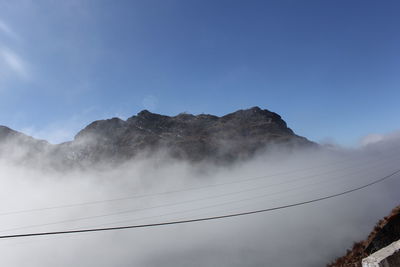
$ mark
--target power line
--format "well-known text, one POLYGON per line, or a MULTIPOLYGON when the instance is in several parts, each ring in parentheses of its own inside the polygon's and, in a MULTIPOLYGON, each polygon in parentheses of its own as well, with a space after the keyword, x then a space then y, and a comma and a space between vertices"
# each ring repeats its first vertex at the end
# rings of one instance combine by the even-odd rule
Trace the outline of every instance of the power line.
MULTIPOLYGON (((307 176, 282 182, 271 184, 264 186, 259 186, 242 190, 221 194, 194 199, 165 204, 142 208, 138 208, 119 211, 115 212, 96 215, 63 220, 46 223, 25 226, 5 229, 0 231, 1 232, 5 232, 9 231, 25 229, 35 227, 40 227, 64 223, 74 222, 79 221, 98 218, 107 217, 124 214, 155 209, 181 205, 184 204, 219 198, 243 193, 252 191, 256 191, 267 188, 272 187, 270 186, 280 185, 297 180, 302 180, 302 178, 309 179, 309 178, 318 177, 320 174, 316 174, 318 175, 307 176)), ((290 192, 301 188, 307 187, 311 186, 308 184, 302 186, 289 189, 290 190, 277 191, 275 192, 254 197, 225 202, 224 203, 194 209, 197 210, 209 208, 213 208, 217 206, 222 206, 239 202, 247 201, 279 194, 284 193, 290 192)), ((347 173, 347 177, 342 177, 345 178, 360 173, 360 171, 355 171, 357 172, 347 173)), ((321 181, 310 185, 313 186, 317 184, 325 183, 327 181, 321 181)), ((326 172, 321 174, 325 174, 338 171, 337 170, 326 172)), ((159 217, 159 216, 144 217, 149 218, 159 217)), ((183 213, 181 212, 174 212, 170 214, 183 213)), ((349 167, 345 168, 340 169, 349 169, 349 167)), ((336 181, 339 179, 335 179, 332 181, 336 181)), ((380 165, 379 163, 374 165, 380 165)))
MULTIPOLYGON (((213 205, 205 206, 188 210, 180 211, 165 213, 160 215, 141 217, 140 218, 120 221, 116 221, 109 223, 98 224, 90 227, 96 227, 108 225, 114 225, 118 223, 123 223, 135 221, 141 221, 145 219, 149 219, 154 218, 171 215, 185 213, 190 212, 207 209, 228 205, 240 202, 253 200, 261 198, 269 197, 273 195, 291 192, 299 189, 302 188, 310 186, 310 185, 305 185, 306 186, 302 186, 293 188, 286 190, 274 192, 270 194, 259 195, 254 197, 247 198, 225 202, 213 205)), ((31 228, 29 225, 28 227, 9 229, 10 230, 16 230, 26 228, 31 228)), ((312 186, 316 186, 314 185, 319 184, 324 183, 324 181, 312 184, 311 185, 312 186)), ((334 182, 338 180, 336 179, 335 178, 334 182)), ((36 225, 39 226, 45 226, 43 225, 36 225)), ((101 216, 104 217, 106 216, 101 216)), ((3 232, 5 231, 0 231, 3 232)))
POLYGON ((141 228, 145 228, 162 226, 182 224, 206 221, 216 220, 235 217, 267 212, 299 206, 317 202, 332 198, 338 197, 344 195, 352 193, 384 181, 399 173, 400 173, 400 169, 388 175, 369 183, 362 186, 338 193, 310 200, 271 208, 255 210, 251 211, 215 216, 201 218, 182 220, 178 220, 158 223, 142 224, 122 226, 101 228, 94 228, 75 230, 56 231, 46 232, 31 233, 8 235, 4 235, 0 236, 0 239, 5 239, 27 237, 52 235, 71 234, 94 232, 107 231, 128 229, 141 228))
MULTIPOLYGON (((260 180, 266 178, 289 174, 307 170, 314 169, 327 165, 332 165, 332 163, 318 165, 287 171, 274 173, 269 175, 259 176, 248 178, 222 183, 218 183, 205 185, 196 187, 192 187, 181 189, 167 191, 163 192, 153 193, 138 195, 134 195, 123 197, 101 200, 89 201, 78 203, 60 205, 29 209, 10 211, 0 212, 0 216, 19 214, 31 212, 36 212, 64 208, 77 207, 82 206, 99 204, 103 203, 121 201, 125 200, 138 199, 163 195, 167 195, 175 193, 180 193, 190 191, 194 191, 203 189, 223 186, 227 185, 245 183, 251 181, 260 180)), ((271 184, 271 186, 280 185, 292 182, 299 181, 303 179, 307 179, 321 175, 335 172, 346 169, 350 169, 355 166, 347 166, 340 169, 336 169, 325 172, 312 175, 308 175, 282 182, 271 184)), ((346 158, 346 159, 334 162, 333 164, 336 164, 350 161, 346 158)), ((360 163, 363 164, 376 161, 374 158, 360 163)), ((387 155, 391 157, 394 155, 387 155)))

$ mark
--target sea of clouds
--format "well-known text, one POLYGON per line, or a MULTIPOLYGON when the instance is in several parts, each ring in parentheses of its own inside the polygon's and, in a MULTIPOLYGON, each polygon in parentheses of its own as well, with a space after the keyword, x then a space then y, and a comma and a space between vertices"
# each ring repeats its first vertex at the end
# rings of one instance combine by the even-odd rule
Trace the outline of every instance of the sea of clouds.
MULTIPOLYGON (((258 155, 252 159, 222 166, 211 163, 192 163, 170 159, 163 153, 144 156, 116 165, 65 170, 57 170, 24 164, 3 155, 0 161, 0 235, 29 233, 155 223, 206 217, 277 207, 331 195, 362 186, 392 173, 400 168, 400 137, 393 134, 387 137, 371 138, 358 148, 348 149, 332 146, 288 152, 275 149, 258 155)), ((1 254, 0 266, 25 266, 36 267, 59 266, 172 266, 281 266, 323 266, 343 254, 356 241, 364 239, 372 229, 375 223, 400 203, 400 175, 394 175, 383 182, 346 195, 305 205, 247 216, 185 224, 136 229, 52 236, 0 239, 1 254)))

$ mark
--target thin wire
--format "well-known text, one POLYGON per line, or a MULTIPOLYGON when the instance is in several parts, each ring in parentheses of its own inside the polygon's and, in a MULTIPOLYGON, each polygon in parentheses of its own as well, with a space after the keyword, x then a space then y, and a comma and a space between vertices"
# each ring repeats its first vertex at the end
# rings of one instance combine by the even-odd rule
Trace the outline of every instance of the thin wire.
POLYGON ((354 192, 368 187, 384 181, 399 173, 400 173, 400 169, 388 175, 369 183, 362 186, 338 193, 306 201, 270 208, 237 213, 216 216, 200 218, 183 220, 178 220, 166 222, 145 224, 141 224, 124 226, 101 228, 96 228, 76 230, 57 231, 47 232, 30 233, 9 235, 4 235, 0 236, 0 239, 5 239, 27 237, 52 235, 71 234, 93 232, 108 231, 128 229, 139 228, 145 228, 162 226, 182 224, 215 220, 242 216, 273 211, 293 207, 299 206, 321 201, 328 199, 333 198, 354 192))
MULTIPOLYGON (((5 232, 14 230, 18 230, 36 227, 40 227, 59 224, 79 221, 113 216, 118 215, 149 210, 167 207, 183 205, 184 204, 225 197, 227 196, 239 194, 247 192, 261 190, 272 186, 285 184, 287 181, 282 182, 263 186, 258 186, 254 188, 250 188, 242 190, 221 194, 188 200, 184 202, 177 202, 165 204, 142 208, 138 208, 96 215, 64 220, 46 223, 25 226, 5 229, 1 230, 0 232, 5 232)), ((220 204, 199 208, 202 209, 211 208, 217 206, 222 206, 239 202, 253 200, 258 198, 262 198, 289 192, 297 190, 305 187, 314 186, 317 184, 325 183, 327 181, 319 181, 321 182, 299 186, 286 190, 277 191, 269 194, 264 194, 260 196, 242 199, 226 202, 220 204)), ((309 178, 317 177, 320 175, 316 175, 300 177, 300 179, 293 179, 288 181, 301 180, 304 178, 310 179, 309 178)), ((360 171, 359 170, 354 172, 348 173, 346 177, 358 174, 360 171)), ((327 172, 323 173, 324 174, 334 172, 339 170, 335 170, 327 172)), ((148 218, 159 217, 157 216, 144 217, 148 218)), ((174 212, 171 214, 182 213, 180 212, 174 212)), ((380 165, 379 163, 374 165, 380 165)), ((337 181, 338 179, 333 180, 337 181)))
MULTIPOLYGON (((298 189, 313 186, 327 182, 325 181, 320 181, 320 182, 288 189, 288 190, 277 191, 269 194, 264 194, 249 198, 244 198, 236 200, 221 203, 213 205, 198 207, 200 208, 193 208, 189 210, 171 212, 158 215, 142 217, 134 219, 122 220, 107 223, 92 225, 89 227, 98 227, 108 225, 114 225, 120 223, 124 223, 138 221, 142 221, 146 219, 149 219, 161 217, 178 214, 186 213, 201 210, 224 206, 229 205, 236 203, 248 201, 263 198, 281 194, 287 193, 298 190, 298 189)), ((337 182, 339 179, 329 180, 328 182, 337 182)), ((8 230, 18 230, 22 228, 16 228, 8 230)), ((23 228, 32 228, 28 226, 23 228)), ((37 226, 43 226, 42 224, 37 226)), ((5 232, 4 230, 0 232, 5 232)), ((351 174, 354 175, 355 173, 351 174)), ((348 177, 343 177, 346 178, 348 177)))
MULTIPOLYGON (((222 183, 211 184, 202 186, 186 188, 184 189, 172 190, 163 192, 146 194, 129 196, 117 198, 102 200, 89 201, 85 202, 61 205, 38 208, 19 210, 16 211, 0 212, 0 216, 19 214, 31 212, 36 212, 63 208, 76 207, 82 206, 99 204, 103 203, 112 202, 150 197, 163 195, 167 195, 175 193, 180 193, 188 191, 194 191, 203 189, 208 188, 216 187, 233 184, 238 184, 261 179, 283 175, 316 168, 327 165, 333 165, 328 163, 329 164, 324 164, 300 169, 283 172, 274 173, 269 175, 260 176, 243 179, 237 181, 233 181, 222 183)), ((347 169, 354 167, 354 166, 349 166, 339 169, 333 170, 310 176, 304 176, 299 178, 286 181, 279 183, 271 184, 271 186, 279 185, 297 181, 305 178, 309 178, 317 176, 324 174, 335 172, 340 170, 347 169)), ((336 164, 348 161, 347 157, 346 159, 338 161, 332 164, 336 164)), ((361 164, 365 164, 377 160, 371 159, 365 162, 361 162, 361 164)))

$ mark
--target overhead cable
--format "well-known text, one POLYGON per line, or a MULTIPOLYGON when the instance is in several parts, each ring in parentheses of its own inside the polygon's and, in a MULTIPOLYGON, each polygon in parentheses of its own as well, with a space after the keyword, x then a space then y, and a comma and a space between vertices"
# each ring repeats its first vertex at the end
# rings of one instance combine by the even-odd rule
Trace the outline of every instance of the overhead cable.
POLYGON ((253 214, 269 212, 313 203, 337 197, 355 192, 379 183, 392 177, 399 173, 400 173, 400 169, 392 173, 367 184, 351 189, 338 193, 306 201, 289 204, 270 208, 255 210, 244 212, 227 214, 223 215, 199 218, 183 220, 178 220, 156 223, 142 224, 119 226, 115 227, 97 228, 92 228, 76 230, 68 230, 58 231, 44 232, 28 233, 8 235, 1 235, 0 239, 20 238, 25 237, 45 236, 54 235, 73 234, 93 232, 98 232, 120 230, 126 229, 145 228, 173 225, 183 224, 216 220, 235 217, 244 216, 253 214))

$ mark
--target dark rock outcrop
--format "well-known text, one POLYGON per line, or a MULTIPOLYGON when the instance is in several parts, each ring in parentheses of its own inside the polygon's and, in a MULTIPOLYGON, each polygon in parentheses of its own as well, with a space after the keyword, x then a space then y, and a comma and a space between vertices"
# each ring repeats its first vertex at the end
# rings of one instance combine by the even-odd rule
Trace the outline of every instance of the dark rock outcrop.
POLYGON ((69 144, 74 150, 78 149, 84 158, 91 157, 94 162, 103 158, 126 159, 131 158, 141 152, 152 152, 163 149, 173 157, 197 161, 206 159, 221 160, 231 160, 248 157, 270 145, 301 146, 312 145, 313 143, 302 137, 295 135, 278 114, 255 107, 250 109, 237 111, 220 117, 202 114, 197 116, 183 113, 172 117, 152 113, 146 110, 141 112, 125 121, 117 118, 93 122, 77 134, 74 141, 69 144))

